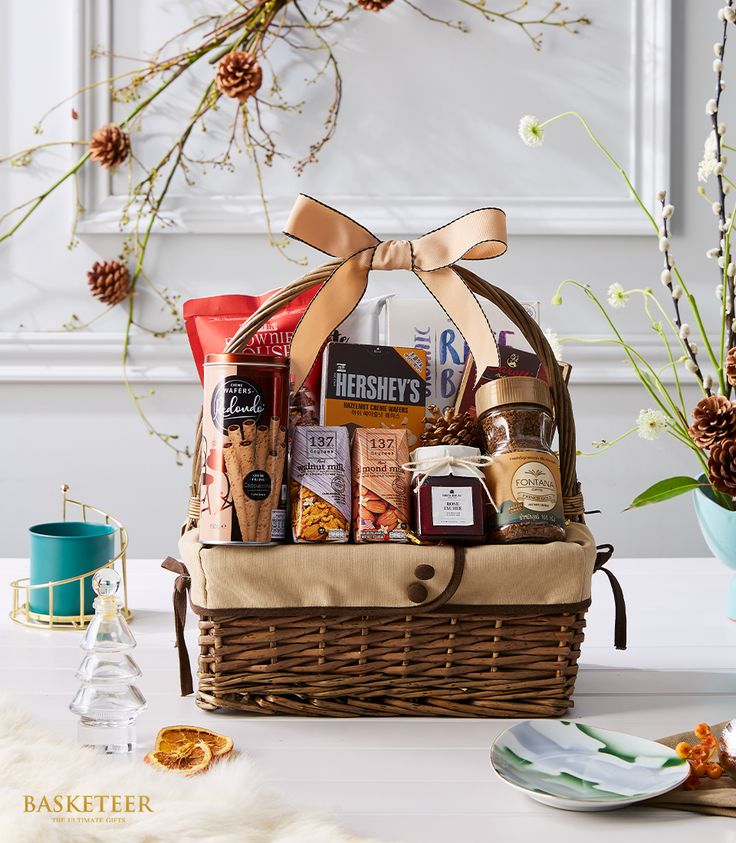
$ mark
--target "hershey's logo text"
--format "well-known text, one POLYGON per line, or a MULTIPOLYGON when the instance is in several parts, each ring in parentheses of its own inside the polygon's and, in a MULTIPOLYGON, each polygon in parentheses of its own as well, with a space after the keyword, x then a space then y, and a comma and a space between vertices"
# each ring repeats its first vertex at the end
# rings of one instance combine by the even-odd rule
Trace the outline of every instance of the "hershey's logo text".
POLYGON ((335 383, 336 397, 358 399, 368 401, 383 401, 393 403, 402 403, 419 404, 421 400, 420 381, 416 379, 407 378, 385 377, 372 375, 350 374, 343 372, 338 372, 335 376, 335 383))

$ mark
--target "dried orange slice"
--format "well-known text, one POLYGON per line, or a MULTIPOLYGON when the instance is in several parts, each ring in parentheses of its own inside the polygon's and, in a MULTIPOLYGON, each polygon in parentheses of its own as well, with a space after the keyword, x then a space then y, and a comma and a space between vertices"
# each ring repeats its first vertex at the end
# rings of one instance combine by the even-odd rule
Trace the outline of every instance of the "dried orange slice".
POLYGON ((144 761, 152 766, 173 771, 186 776, 190 776, 205 771, 211 764, 214 756, 208 744, 203 739, 195 742, 182 744, 165 750, 155 749, 144 757, 144 761))
POLYGON ((205 742, 209 747, 214 757, 221 757, 233 750, 233 739, 202 727, 183 725, 163 727, 158 733, 154 747, 155 751, 171 752, 176 751, 185 746, 201 741, 205 742))

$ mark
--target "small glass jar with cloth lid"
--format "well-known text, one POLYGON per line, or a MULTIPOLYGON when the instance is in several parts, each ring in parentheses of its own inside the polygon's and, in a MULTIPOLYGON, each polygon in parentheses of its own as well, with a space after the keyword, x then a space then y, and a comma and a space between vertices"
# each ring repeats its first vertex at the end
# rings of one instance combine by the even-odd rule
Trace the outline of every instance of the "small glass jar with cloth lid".
POLYGON ((554 429, 551 394, 546 383, 535 377, 517 376, 497 379, 481 386, 476 393, 476 407, 486 442, 486 449, 491 461, 484 469, 487 485, 498 509, 491 518, 489 539, 496 542, 545 542, 566 539, 559 461, 551 446, 554 429))
POLYGON ((491 461, 482 456, 479 448, 455 445, 440 445, 415 448, 412 461, 403 467, 412 472, 412 503, 414 532, 418 539, 430 541, 443 541, 468 544, 485 542, 487 528, 486 511, 486 502, 490 495, 486 487, 482 468, 491 461))

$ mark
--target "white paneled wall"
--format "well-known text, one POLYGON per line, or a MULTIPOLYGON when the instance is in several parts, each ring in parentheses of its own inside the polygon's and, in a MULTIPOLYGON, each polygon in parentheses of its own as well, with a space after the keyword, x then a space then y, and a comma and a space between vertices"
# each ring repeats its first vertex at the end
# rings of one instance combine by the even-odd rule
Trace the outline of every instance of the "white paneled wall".
MULTIPOLYGON (((305 184, 312 193, 334 193, 358 167, 363 186, 370 170, 397 175, 403 218, 417 217, 423 225, 453 206, 432 204, 433 184, 447 197, 456 184, 455 202, 503 204, 494 191, 514 196, 509 254, 479 271, 524 299, 542 300, 542 324, 564 334, 597 335, 602 325, 581 298, 569 293, 562 309, 547 304, 558 282, 567 277, 590 282, 603 292, 615 280, 632 287, 658 284, 660 257, 652 237, 612 232, 641 229, 618 199, 619 223, 610 218, 589 226, 591 196, 626 197, 614 174, 573 125, 550 129, 544 148, 533 152, 520 146, 515 127, 520 113, 577 107, 589 115, 621 157, 660 146, 669 128, 678 263, 707 303, 713 302, 714 270, 703 255, 714 239, 713 219, 696 191, 695 174, 708 128, 703 107, 712 90, 712 43, 715 39, 717 0, 651 0, 613 5, 599 0, 570 0, 574 10, 590 14, 595 24, 575 42, 561 33, 549 33, 546 52, 537 57, 517 33, 475 22, 471 36, 437 31, 412 17, 398 1, 382 20, 357 18, 339 50, 346 77, 346 108, 336 138, 305 184), (613 80, 630 66, 606 73, 583 57, 593 51, 615 62, 615 46, 631 26, 631 9, 644 16, 656 8, 672 11, 672 47, 656 64, 658 74, 671 63, 672 105, 669 117, 637 123, 643 134, 632 133, 631 116, 645 99, 650 117, 668 100, 665 81, 644 77, 635 97, 615 100, 613 80), (410 125, 375 108, 368 122, 359 111, 366 75, 385 97, 409 97, 413 110, 454 129, 436 142, 410 134, 410 125), (412 76, 410 92, 399 85, 404 68, 398 27, 413 27, 412 57, 443 47, 443 75, 412 76), (563 190, 587 207, 577 226, 557 224, 548 207, 563 190), (560 169, 572 160, 576 167, 566 184, 560 184, 560 169), (397 17, 389 39, 382 41, 389 14, 397 17), (542 75, 548 88, 530 87, 533 72, 542 75), (548 196, 537 214, 529 196, 548 196), (361 132, 370 134, 369 148, 358 147, 361 132), (560 81, 578 73, 578 83, 560 81), (495 52, 489 37, 500 38, 495 52)), ((118 253, 120 236, 90 222, 77 250, 67 252, 72 194, 60 190, 12 240, 0 245, 0 429, 3 505, 0 511, 0 556, 24 555, 27 525, 58 515, 58 484, 69 482, 75 494, 109 509, 130 527, 132 554, 153 557, 173 552, 186 505, 189 467, 178 468, 169 452, 145 433, 119 378, 119 337, 123 317, 113 313, 90 334, 65 335, 58 330, 73 312, 84 318, 95 313, 85 294, 85 270, 94 259, 118 253)), ((73 90, 78 59, 77 2, 5 0, 0 11, 0 155, 35 141, 31 128, 41 112, 73 90)), ((634 495, 662 476, 696 470, 665 442, 648 443, 633 437, 614 452, 579 461, 588 506, 604 511, 590 519, 596 534, 627 556, 705 554, 688 499, 639 512, 621 512, 634 495)), ((187 296, 237 291, 262 291, 287 282, 296 272, 259 234, 239 233, 237 223, 226 233, 155 235, 147 271, 161 282, 187 296)), ((570 349, 580 446, 627 430, 646 400, 614 351, 570 349)), ((170 343, 139 342, 133 350, 132 369, 141 389, 157 391, 144 404, 159 428, 191 442, 199 395, 185 345, 179 337, 170 343)), ((30 171, 0 167, 0 211, 41 190, 69 158, 66 152, 50 152, 30 171)), ((126 15, 126 32, 143 32, 172 4, 115 1, 114 15, 126 15), (144 8, 148 17, 139 21, 133 15, 144 8)), ((50 117, 45 138, 73 136, 69 104, 50 117)), ((631 305, 621 316, 627 328, 651 346, 645 323, 631 305)), ((374 289, 419 293, 413 281, 383 276, 375 280, 374 289)), ((666 158, 652 156, 637 176, 649 192, 666 158)), ((281 174, 278 188, 284 196, 302 187, 281 174)), ((246 171, 238 177, 234 194, 248 192, 246 171)), ((394 236, 421 233, 398 223, 394 236)), ((157 310, 142 294, 151 319, 157 310)))

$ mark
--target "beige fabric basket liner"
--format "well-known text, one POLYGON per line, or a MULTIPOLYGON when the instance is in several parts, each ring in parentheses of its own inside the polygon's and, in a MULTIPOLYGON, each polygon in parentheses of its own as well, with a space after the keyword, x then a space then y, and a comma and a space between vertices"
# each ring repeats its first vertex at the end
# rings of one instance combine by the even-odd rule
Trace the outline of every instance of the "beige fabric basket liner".
MULTIPOLYGON (((191 576, 191 603, 199 609, 270 609, 336 607, 353 608, 406 608, 414 611, 440 597, 450 585, 455 565, 455 550, 450 547, 403 545, 322 545, 298 544, 251 548, 243 545, 203 546, 198 540, 197 529, 184 532, 178 548, 191 576), (435 575, 421 581, 428 594, 419 606, 408 598, 408 588, 419 581, 415 572, 418 565, 431 565, 435 575)), ((566 541, 544 544, 488 545, 465 548, 462 578, 448 605, 462 606, 547 605, 574 604, 588 599, 597 550, 592 536, 585 524, 569 523, 566 541)))

